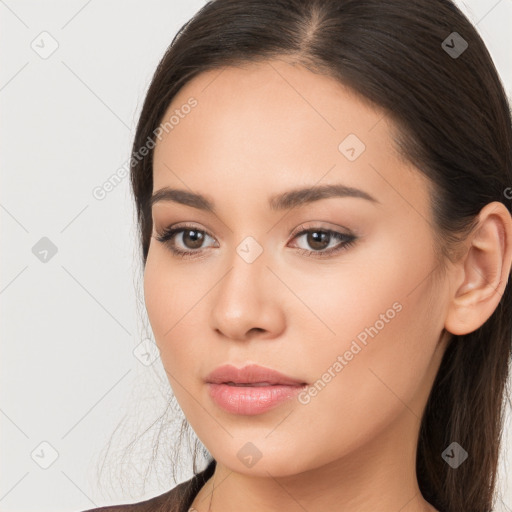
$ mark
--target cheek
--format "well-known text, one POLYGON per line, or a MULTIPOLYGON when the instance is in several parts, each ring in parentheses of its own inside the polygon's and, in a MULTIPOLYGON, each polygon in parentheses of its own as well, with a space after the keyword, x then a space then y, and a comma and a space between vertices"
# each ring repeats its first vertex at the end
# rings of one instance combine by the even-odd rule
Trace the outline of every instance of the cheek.
MULTIPOLYGON (((289 321, 292 326, 299 321, 301 333, 315 330, 315 340, 324 340, 323 347, 336 347, 337 352, 349 350, 353 340, 359 340, 361 346, 368 349, 372 345, 377 351, 380 347, 391 352, 399 349, 404 355, 417 353, 418 342, 424 347, 442 325, 441 318, 441 298, 433 291, 433 271, 437 265, 427 230, 415 225, 415 235, 412 228, 375 233, 368 244, 342 256, 336 265, 302 273, 300 280, 290 274, 288 280, 297 284, 293 287, 299 297, 303 297, 312 314, 296 315, 289 321), (410 245, 406 240, 415 240, 410 245), (437 308, 432 308, 432 303, 436 304, 437 308)), ((373 353, 374 349, 363 351, 373 353)))
POLYGON ((194 425, 205 419, 196 417, 202 411, 197 409, 198 391, 197 371, 204 356, 204 350, 198 337, 201 335, 197 318, 198 308, 194 306, 205 293, 198 293, 199 288, 186 276, 167 266, 164 255, 158 262, 159 257, 150 251, 144 275, 144 296, 149 319, 165 372, 173 393, 187 419, 194 425))
MULTIPOLYGON (((311 394, 303 399, 314 428, 325 430, 328 423, 334 436, 342 424, 349 432, 348 439, 369 438, 405 408, 405 404, 415 403, 415 398, 428 391, 430 384, 430 367, 442 327, 442 300, 435 295, 431 272, 436 266, 433 254, 421 247, 404 247, 393 252, 389 243, 388 251, 369 251, 360 260, 356 256, 329 279, 324 279, 322 289, 313 279, 304 281, 298 294, 309 298, 308 305, 324 322, 324 326, 309 315, 297 328, 298 332, 311 333, 306 324, 313 322, 319 326, 315 338, 300 355, 300 360, 307 361, 315 384, 311 394)), ((411 406, 412 413, 421 418, 421 411, 411 406)))
MULTIPOLYGON (((197 360, 193 351, 201 343, 195 343, 194 329, 197 329, 197 308, 193 308, 201 296, 198 292, 198 284, 186 274, 169 267, 166 256, 149 250, 144 276, 144 298, 150 324, 159 350, 163 365, 169 377, 173 376, 180 381, 186 372, 197 360)), ((170 379, 174 390, 176 383, 170 379)))
MULTIPOLYGON (((390 303, 386 299, 382 308, 380 302, 374 301, 364 317, 355 322, 348 312, 341 316, 336 325, 340 331, 347 325, 347 335, 341 335, 337 341, 318 346, 309 352, 307 361, 312 373, 316 373, 308 394, 303 394, 296 418, 302 420, 307 417, 306 433, 322 432, 325 439, 337 439, 336 443, 325 443, 315 437, 323 449, 312 449, 311 456, 322 462, 350 452, 375 439, 392 423, 405 416, 407 423, 418 424, 422 414, 421 405, 431 386, 429 370, 437 338, 423 313, 426 303, 418 296, 423 292, 418 290, 418 295, 400 298, 401 308, 391 309, 396 314, 388 314, 388 323, 376 321, 390 303)), ((289 428, 302 428, 303 420, 294 424, 290 423, 289 428)), ((397 297, 391 293, 391 300, 397 297)))

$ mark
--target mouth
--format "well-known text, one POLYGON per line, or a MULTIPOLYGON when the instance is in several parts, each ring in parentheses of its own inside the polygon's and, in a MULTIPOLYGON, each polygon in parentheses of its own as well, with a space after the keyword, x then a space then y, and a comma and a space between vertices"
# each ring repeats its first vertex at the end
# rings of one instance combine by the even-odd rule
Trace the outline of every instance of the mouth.
POLYGON ((256 365, 249 365, 239 369, 231 365, 224 365, 215 370, 205 379, 210 397, 215 404, 223 410, 232 414, 249 416, 263 413, 281 405, 297 396, 299 392, 307 387, 307 383, 300 379, 292 378, 274 370, 256 365))
POLYGON ((274 385, 267 383, 234 383, 208 383, 208 393, 212 401, 220 408, 224 411, 232 414, 250 416, 264 413, 285 403, 296 397, 307 385, 303 386, 299 385, 286 385, 280 384, 274 385))
POLYGON ((302 380, 291 377, 272 369, 253 364, 240 368, 228 364, 218 367, 206 377, 205 382, 213 384, 224 384, 232 386, 251 386, 255 387, 276 386, 301 386, 307 383, 302 380))
MULTIPOLYGON (((224 382, 225 383, 221 383, 229 386, 244 387, 258 387, 279 386, 292 386, 289 384, 272 383, 266 382, 260 382, 246 383, 224 382)), ((300 387, 300 384, 295 385, 300 387)))

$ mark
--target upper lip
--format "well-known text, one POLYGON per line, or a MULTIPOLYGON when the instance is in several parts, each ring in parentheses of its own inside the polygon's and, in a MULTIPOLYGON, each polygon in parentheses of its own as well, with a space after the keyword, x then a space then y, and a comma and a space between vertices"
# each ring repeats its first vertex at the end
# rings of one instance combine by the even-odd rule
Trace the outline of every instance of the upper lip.
POLYGON ((229 364, 218 367, 208 375, 205 379, 207 383, 214 383, 218 384, 231 382, 237 384, 266 383, 272 385, 282 385, 299 386, 305 384, 304 382, 287 376, 275 370, 254 364, 249 365, 239 368, 229 364))

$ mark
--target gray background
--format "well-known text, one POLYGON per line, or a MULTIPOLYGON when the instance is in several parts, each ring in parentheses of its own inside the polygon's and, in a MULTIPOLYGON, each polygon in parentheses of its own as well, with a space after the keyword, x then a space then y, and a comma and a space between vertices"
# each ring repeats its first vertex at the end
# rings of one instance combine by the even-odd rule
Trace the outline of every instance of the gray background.
MULTIPOLYGON (((144 490, 139 486, 154 440, 151 433, 124 469, 133 479, 122 492, 114 476, 103 476, 101 490, 97 481, 98 456, 124 415, 128 415, 127 427, 116 445, 147 429, 163 411, 167 381, 159 360, 153 361, 144 326, 137 241, 128 178, 124 179, 100 201, 92 193, 128 161, 137 117, 152 73, 178 28, 204 4, 199 0, 148 1, 94 0, 28 1, 0 0, 0 38, 3 59, 0 69, 0 99, 2 111, 0 165, 1 172, 0 213, 2 243, 0 285, 2 349, 0 360, 0 511, 76 511, 106 504, 138 501, 164 492, 176 484, 170 480, 169 463, 159 461, 144 490)), ((512 73, 511 54, 512 0, 470 0, 459 3, 484 38, 511 98, 512 73)), ((495 511, 512 510, 512 485, 505 487, 505 465, 512 467, 512 437, 509 412, 500 472, 503 503, 499 503, 495 511)), ((180 481, 192 476, 185 459, 180 481)))

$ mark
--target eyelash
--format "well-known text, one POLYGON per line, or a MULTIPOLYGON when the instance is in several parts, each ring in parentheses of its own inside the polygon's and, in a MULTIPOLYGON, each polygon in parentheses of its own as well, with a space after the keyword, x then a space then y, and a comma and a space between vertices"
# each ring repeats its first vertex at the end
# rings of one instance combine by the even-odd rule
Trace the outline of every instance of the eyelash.
MULTIPOLYGON (((312 232, 319 232, 328 234, 332 237, 341 241, 344 240, 342 244, 328 250, 320 251, 314 251, 298 248, 299 253, 305 256, 323 258, 330 257, 346 249, 354 244, 357 238, 356 236, 342 233, 327 229, 319 228, 315 228, 303 229, 303 225, 298 228, 303 230, 293 234, 293 239, 312 232)), ((194 226, 184 225, 174 228, 165 228, 162 233, 155 237, 157 241, 166 244, 170 251, 175 255, 185 259, 195 258, 200 253, 201 249, 194 251, 185 251, 178 249, 171 243, 173 238, 176 234, 190 230, 205 234, 211 238, 215 238, 209 232, 198 228, 194 226)))

